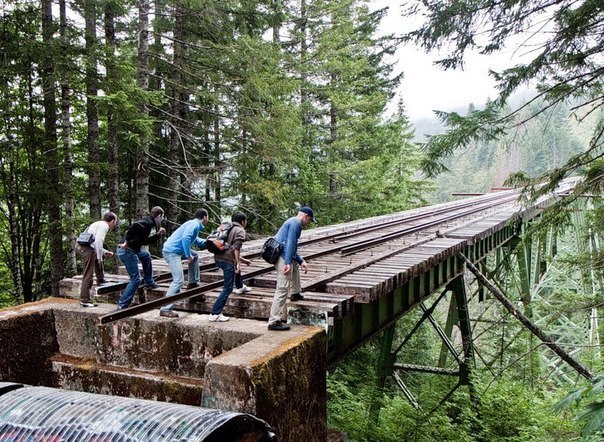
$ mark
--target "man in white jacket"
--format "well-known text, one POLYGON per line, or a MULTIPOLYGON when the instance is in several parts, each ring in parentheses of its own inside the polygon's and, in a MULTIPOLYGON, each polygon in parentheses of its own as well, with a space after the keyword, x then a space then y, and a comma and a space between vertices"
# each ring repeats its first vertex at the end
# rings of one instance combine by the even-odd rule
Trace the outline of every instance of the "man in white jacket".
POLYGON ((80 303, 82 307, 96 307, 96 304, 91 301, 90 292, 93 282, 93 273, 96 273, 97 283, 99 285, 104 283, 103 258, 113 256, 113 252, 104 249, 103 245, 105 237, 108 231, 116 228, 118 220, 115 213, 108 211, 103 216, 102 220, 94 222, 88 227, 86 231, 93 234, 95 240, 91 245, 87 246, 78 245, 76 249, 82 258, 83 264, 83 272, 80 296, 80 303))

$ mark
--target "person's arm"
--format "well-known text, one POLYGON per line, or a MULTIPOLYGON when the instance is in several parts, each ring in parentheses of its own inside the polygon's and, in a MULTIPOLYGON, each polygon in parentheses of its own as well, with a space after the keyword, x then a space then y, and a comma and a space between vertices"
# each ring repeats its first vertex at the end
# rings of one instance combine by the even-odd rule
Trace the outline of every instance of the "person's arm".
POLYGON ((194 239, 193 244, 194 245, 199 248, 205 248, 206 246, 206 240, 198 236, 194 239))
POLYGON ((149 245, 153 243, 158 241, 161 237, 163 237, 165 233, 165 229, 164 227, 160 227, 154 235, 151 235, 143 239, 143 243, 146 245, 149 245))
POLYGON ((126 242, 120 245, 126 247, 137 249, 139 247, 143 244, 144 228, 138 220, 132 224, 127 230, 124 236, 126 242))
POLYGON ((104 254, 111 256, 114 254, 111 251, 104 249, 104 240, 109 229, 109 227, 106 222, 102 222, 96 229, 94 247, 97 258, 99 262, 102 262, 104 254))
POLYGON ((286 246, 284 256, 284 260, 286 265, 290 265, 295 257, 299 258, 301 260, 297 252, 298 240, 301 231, 302 225, 301 223, 293 223, 289 225, 286 240, 286 246))
POLYGON ((194 225, 194 223, 189 223, 185 229, 182 236, 181 243, 183 251, 185 257, 189 262, 192 260, 191 253, 191 246, 194 242, 198 236, 199 228, 194 225))

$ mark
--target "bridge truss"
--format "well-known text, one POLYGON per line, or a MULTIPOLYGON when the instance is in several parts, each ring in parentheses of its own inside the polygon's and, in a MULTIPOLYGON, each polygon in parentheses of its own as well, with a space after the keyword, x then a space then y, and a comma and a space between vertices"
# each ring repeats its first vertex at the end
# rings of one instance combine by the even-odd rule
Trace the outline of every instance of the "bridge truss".
MULTIPOLYGON (((602 280, 590 265, 579 267, 568 258, 583 253, 590 254, 599 247, 597 236, 592 235, 586 219, 587 204, 576 204, 571 226, 560 232, 536 227, 540 217, 532 218, 529 223, 518 224, 516 234, 502 245, 480 259, 465 261, 475 272, 465 270, 427 301, 419 302, 420 312, 401 319, 406 324, 392 323, 383 331, 378 366, 378 387, 381 392, 388 383, 397 387, 415 408, 421 408, 421 401, 413 390, 414 376, 429 374, 452 379, 449 390, 436 406, 443 405, 460 387, 467 386, 470 396, 476 396, 472 383, 471 371, 478 369, 489 372, 494 380, 507 371, 514 371, 514 376, 533 382, 574 385, 580 377, 591 378, 591 374, 577 359, 588 362, 600 359, 600 346, 597 305, 602 303, 602 280), (419 365, 415 354, 412 362, 405 362, 405 349, 423 329, 441 342, 439 353, 431 365, 419 365), (493 295, 493 291, 504 296, 503 300, 493 295)), ((376 419, 379 412, 379 398, 371 406, 376 419)))

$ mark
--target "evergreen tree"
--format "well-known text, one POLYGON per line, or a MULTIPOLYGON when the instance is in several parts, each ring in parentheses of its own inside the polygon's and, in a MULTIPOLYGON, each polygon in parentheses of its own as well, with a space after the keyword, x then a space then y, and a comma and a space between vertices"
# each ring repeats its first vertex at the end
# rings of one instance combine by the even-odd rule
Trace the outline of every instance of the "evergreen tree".
MULTIPOLYGON (((454 113, 439 113, 440 118, 449 126, 448 133, 428 139, 424 168, 431 175, 443 170, 442 158, 457 149, 465 147, 473 140, 489 141, 499 138, 517 124, 516 117, 521 110, 528 107, 530 103, 512 112, 506 112, 505 105, 508 98, 518 87, 532 82, 536 83, 540 105, 528 118, 542 114, 557 104, 572 100, 575 104, 570 111, 581 119, 586 114, 598 111, 604 103, 602 99, 602 55, 604 44, 600 37, 604 20, 604 9, 600 0, 588 0, 580 3, 564 0, 552 3, 545 0, 512 0, 502 7, 500 2, 490 0, 456 0, 446 3, 435 1, 409 3, 405 16, 411 18, 421 15, 425 17, 419 27, 405 37, 407 41, 413 41, 428 51, 443 48, 449 49, 448 54, 436 63, 445 69, 463 66, 465 54, 470 49, 486 55, 491 54, 510 44, 511 38, 526 32, 528 36, 520 45, 530 49, 533 58, 529 63, 512 66, 500 72, 490 72, 497 82, 500 93, 496 100, 488 103, 484 109, 474 111, 465 116, 454 113)), ((592 133, 588 151, 570 157, 563 166, 551 169, 528 183, 533 185, 545 179, 550 179, 550 185, 539 188, 539 193, 548 192, 566 175, 601 157, 604 123, 601 119, 592 133)))

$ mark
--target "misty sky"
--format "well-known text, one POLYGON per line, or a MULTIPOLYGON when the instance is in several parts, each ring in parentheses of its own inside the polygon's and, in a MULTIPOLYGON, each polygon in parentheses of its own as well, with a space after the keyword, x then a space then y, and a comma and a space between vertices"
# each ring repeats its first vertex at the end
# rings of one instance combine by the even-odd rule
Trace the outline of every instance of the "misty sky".
MULTIPOLYGON (((472 103, 479 106, 489 98, 495 98, 497 94, 494 81, 488 74, 489 69, 499 70, 518 61, 518 54, 511 50, 497 55, 483 56, 476 54, 469 54, 464 71, 444 71, 433 65, 433 61, 439 58, 437 53, 428 55, 410 45, 397 50, 397 72, 404 71, 404 77, 398 93, 403 97, 406 107, 408 116, 412 121, 433 116, 432 110, 442 110, 447 111, 466 108, 468 104, 472 103)), ((374 0, 371 6, 376 8, 386 6, 390 7, 389 15, 383 21, 383 32, 399 34, 414 27, 414 23, 406 23, 400 14, 400 6, 403 0, 374 0)))

